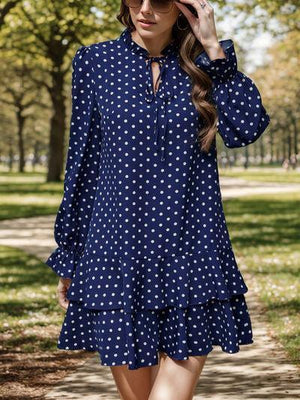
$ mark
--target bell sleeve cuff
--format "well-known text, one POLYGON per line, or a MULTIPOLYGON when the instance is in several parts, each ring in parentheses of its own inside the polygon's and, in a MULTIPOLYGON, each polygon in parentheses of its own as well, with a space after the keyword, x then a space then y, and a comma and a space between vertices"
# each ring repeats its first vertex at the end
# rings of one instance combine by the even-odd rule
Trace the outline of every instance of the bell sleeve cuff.
POLYGON ((83 252, 83 249, 79 250, 74 247, 67 248, 59 246, 55 249, 45 262, 58 276, 65 278, 73 278, 78 262, 83 252))
POLYGON ((237 59, 234 47, 234 42, 230 39, 226 39, 219 42, 227 58, 221 58, 210 60, 206 52, 202 52, 195 58, 195 64, 209 75, 212 81, 212 89, 211 98, 217 109, 218 115, 217 129, 221 136, 226 147, 232 148, 237 147, 242 147, 254 142, 260 137, 270 123, 270 117, 262 103, 262 99, 259 91, 253 80, 242 72, 238 70, 237 59))
POLYGON ((233 78, 237 71, 237 60, 233 41, 230 39, 226 39, 224 40, 220 40, 219 43, 223 50, 225 54, 226 58, 218 58, 211 61, 206 52, 207 51, 203 51, 195 58, 195 64, 207 73, 212 80, 215 85, 219 83, 226 82, 228 79, 233 78))

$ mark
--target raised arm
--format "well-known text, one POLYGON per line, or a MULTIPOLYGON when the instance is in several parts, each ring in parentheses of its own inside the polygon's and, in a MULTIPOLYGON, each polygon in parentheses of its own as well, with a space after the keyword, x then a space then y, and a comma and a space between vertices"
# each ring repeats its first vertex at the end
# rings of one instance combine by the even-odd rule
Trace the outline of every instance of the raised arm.
POLYGON ((219 41, 219 42, 227 58, 218 58, 211 60, 205 51, 201 52, 195 59, 195 64, 209 75, 213 83, 212 94, 212 98, 216 106, 218 114, 218 122, 217 127, 225 145, 230 148, 246 146, 256 141, 262 134, 268 126, 270 119, 262 102, 261 96, 258 89, 253 80, 238 70, 236 54, 233 41, 229 39, 219 41))

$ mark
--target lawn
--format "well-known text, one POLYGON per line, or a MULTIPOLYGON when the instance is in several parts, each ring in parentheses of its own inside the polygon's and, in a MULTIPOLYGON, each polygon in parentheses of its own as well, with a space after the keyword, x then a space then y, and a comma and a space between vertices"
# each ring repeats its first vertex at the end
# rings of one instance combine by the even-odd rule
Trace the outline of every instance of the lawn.
POLYGON ((18 400, 41 399, 58 381, 77 368, 93 353, 80 350, 69 352, 57 349, 56 345, 60 327, 63 321, 64 311, 60 308, 56 299, 56 288, 58 279, 51 269, 36 258, 14 248, 0 246, 0 283, 1 287, 0 298, 0 347, 2 368, 0 373, 1 387, 1 398, 18 400))
POLYGON ((39 173, 27 173, 23 174, 17 173, 2 173, 0 175, 0 191, 1 195, 0 204, 0 220, 12 218, 25 217, 54 214, 56 213, 59 203, 62 198, 63 190, 63 183, 45 183, 45 174, 39 173))
POLYGON ((262 301, 267 307, 267 315, 276 336, 284 346, 290 357, 295 363, 299 363, 300 355, 300 217, 300 193, 261 195, 228 200, 224 201, 225 214, 232 242, 240 269, 251 274, 254 287, 250 288, 259 294, 262 301))
POLYGON ((55 296, 55 289, 57 282, 55 274, 38 259, 26 254, 23 251, 8 247, 1 246, 0 260, 1 282, 0 303, 1 310, 0 317, 0 333, 6 335, 5 345, 6 349, 12 350, 17 348, 25 352, 32 352, 38 349, 45 350, 55 349, 52 334, 62 319, 62 313, 57 303, 55 296))
POLYGON ((274 167, 275 168, 253 167, 245 170, 245 169, 241 167, 227 168, 223 168, 219 167, 219 172, 221 176, 228 177, 240 178, 252 181, 269 182, 289 184, 296 183, 300 184, 300 170, 292 170, 291 169, 286 171, 282 168, 274 167))

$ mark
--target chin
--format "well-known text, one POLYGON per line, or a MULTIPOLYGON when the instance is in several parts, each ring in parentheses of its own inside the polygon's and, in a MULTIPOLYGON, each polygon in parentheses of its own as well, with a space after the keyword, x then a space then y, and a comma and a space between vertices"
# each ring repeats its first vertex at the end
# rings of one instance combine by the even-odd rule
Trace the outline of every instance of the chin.
POLYGON ((148 28, 142 28, 140 27, 136 28, 136 30, 142 38, 143 37, 150 37, 157 36, 160 32, 157 26, 156 27, 148 28))

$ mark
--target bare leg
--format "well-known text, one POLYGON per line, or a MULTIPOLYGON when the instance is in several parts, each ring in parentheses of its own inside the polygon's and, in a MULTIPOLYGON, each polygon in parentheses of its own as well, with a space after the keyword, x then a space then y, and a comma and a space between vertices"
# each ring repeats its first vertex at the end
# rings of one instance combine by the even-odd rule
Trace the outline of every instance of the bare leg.
POLYGON ((190 356, 188 360, 180 360, 180 361, 173 359, 166 355, 162 361, 148 400, 192 400, 197 383, 208 355, 200 356, 190 356))
POLYGON ((159 358, 159 364, 154 366, 144 367, 139 368, 136 370, 129 370, 127 365, 117 366, 111 366, 111 371, 117 387, 121 400, 148 400, 150 393, 156 377, 159 370, 161 358, 159 358))

